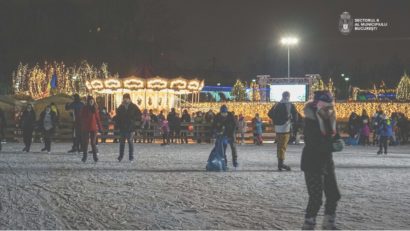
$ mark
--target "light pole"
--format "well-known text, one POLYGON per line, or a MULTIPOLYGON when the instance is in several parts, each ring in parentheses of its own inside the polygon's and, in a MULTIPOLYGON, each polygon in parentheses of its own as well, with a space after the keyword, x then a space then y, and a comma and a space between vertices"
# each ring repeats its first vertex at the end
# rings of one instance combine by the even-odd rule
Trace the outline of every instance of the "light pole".
POLYGON ((285 37, 281 39, 281 44, 287 46, 288 52, 288 78, 290 78, 290 46, 296 45, 298 42, 299 41, 298 38, 292 37, 285 37))
MULTIPOLYGON (((346 100, 349 100, 349 83, 348 83, 350 79, 350 77, 346 76, 344 78, 344 79, 346 83, 346 100)), ((343 75, 344 77, 344 74, 342 74, 343 75)))

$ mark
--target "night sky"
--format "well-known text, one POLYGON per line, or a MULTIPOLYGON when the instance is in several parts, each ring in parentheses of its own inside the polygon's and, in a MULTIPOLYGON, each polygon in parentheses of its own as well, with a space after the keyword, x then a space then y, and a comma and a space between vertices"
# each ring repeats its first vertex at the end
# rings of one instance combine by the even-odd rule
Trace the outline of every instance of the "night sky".
POLYGON ((326 79, 330 77, 337 83, 341 81, 340 73, 349 75, 354 85, 366 87, 384 80, 388 86, 395 86, 406 69, 410 74, 410 1, 305 1, 241 0, 178 0, 156 1, 104 0, 0 0, 0 79, 10 81, 12 72, 20 62, 33 64, 47 60, 63 61, 67 64, 78 64, 84 59, 97 66, 104 62, 108 63, 110 71, 125 76, 137 73, 143 67, 149 67, 153 74, 168 76, 186 75, 204 78, 209 85, 218 82, 231 85, 238 78, 249 80, 260 74, 269 74, 275 77, 285 77, 287 73, 287 49, 278 42, 283 35, 294 35, 300 38, 300 43, 291 50, 291 76, 303 76, 307 73, 319 73, 326 79), (377 18, 389 24, 387 28, 381 28, 375 32, 362 32, 354 31, 346 36, 341 34, 338 27, 340 13, 347 11, 355 18, 377 18))

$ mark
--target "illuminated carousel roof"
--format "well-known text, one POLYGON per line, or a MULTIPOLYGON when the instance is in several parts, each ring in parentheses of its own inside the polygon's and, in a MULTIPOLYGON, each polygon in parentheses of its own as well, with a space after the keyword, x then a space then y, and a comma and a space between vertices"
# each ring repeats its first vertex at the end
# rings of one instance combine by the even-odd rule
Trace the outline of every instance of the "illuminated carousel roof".
POLYGON ((197 92, 201 91, 204 86, 204 80, 194 79, 187 79, 180 77, 169 79, 157 76, 150 78, 144 78, 133 76, 125 78, 118 78, 96 79, 91 80, 86 82, 86 86, 88 90, 92 91, 96 91, 100 93, 107 93, 119 91, 128 91, 149 89, 157 91, 166 90, 173 90, 182 93, 186 93, 197 92))

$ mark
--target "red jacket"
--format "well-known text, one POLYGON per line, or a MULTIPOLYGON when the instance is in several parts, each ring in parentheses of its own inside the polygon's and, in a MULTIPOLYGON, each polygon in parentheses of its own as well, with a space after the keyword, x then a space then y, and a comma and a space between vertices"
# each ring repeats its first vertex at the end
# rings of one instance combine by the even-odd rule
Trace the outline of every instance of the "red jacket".
POLYGON ((94 111, 96 112, 91 112, 91 110, 89 108, 89 106, 83 106, 80 113, 82 131, 97 132, 95 131, 101 130, 102 126, 101 125, 98 108, 94 111))

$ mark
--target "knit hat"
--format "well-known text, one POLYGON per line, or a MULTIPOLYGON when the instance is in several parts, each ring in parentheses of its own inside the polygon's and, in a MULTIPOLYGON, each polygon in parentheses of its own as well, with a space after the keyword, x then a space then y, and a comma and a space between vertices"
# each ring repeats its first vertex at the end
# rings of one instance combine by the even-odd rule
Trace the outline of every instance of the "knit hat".
POLYGON ((221 114, 222 113, 224 113, 228 112, 228 109, 226 105, 222 105, 220 109, 221 114))
POLYGON ((324 90, 322 91, 315 91, 314 94, 314 101, 321 101, 329 103, 333 102, 333 95, 328 91, 324 90))

